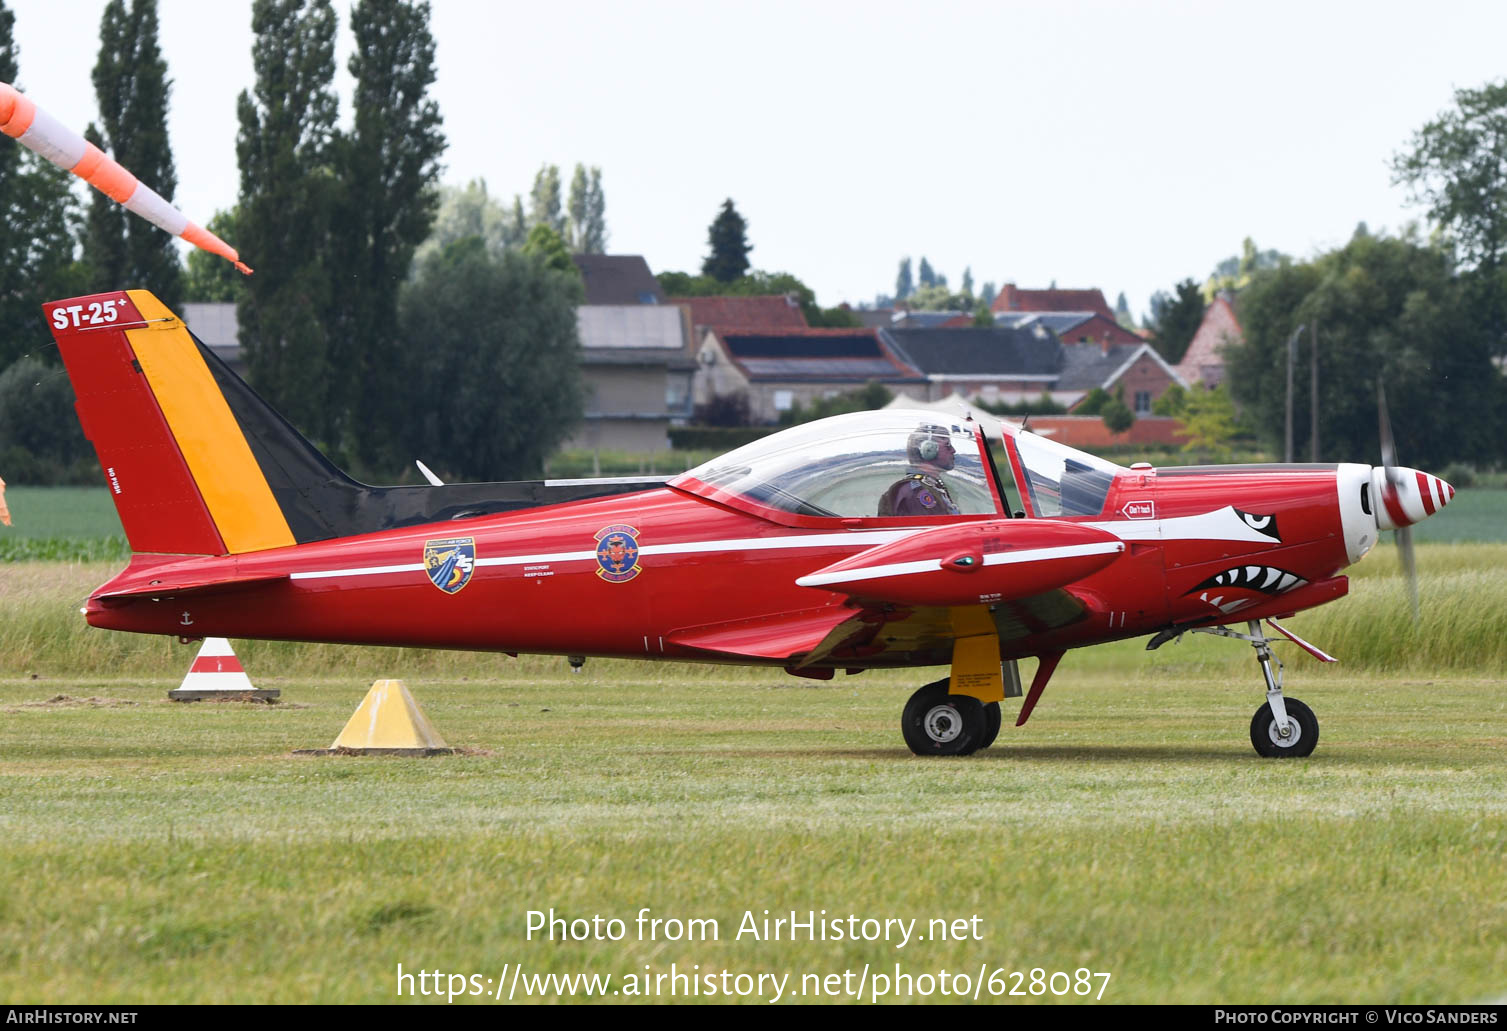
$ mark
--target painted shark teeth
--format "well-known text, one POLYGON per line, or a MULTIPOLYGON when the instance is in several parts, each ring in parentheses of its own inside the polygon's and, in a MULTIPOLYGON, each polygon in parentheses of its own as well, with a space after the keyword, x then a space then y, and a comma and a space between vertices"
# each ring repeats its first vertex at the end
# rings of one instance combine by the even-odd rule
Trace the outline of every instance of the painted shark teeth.
POLYGON ((1307 583, 1305 579, 1279 568, 1262 565, 1243 565, 1220 572, 1195 586, 1188 594, 1218 588, 1250 590, 1269 595, 1277 595, 1307 583))

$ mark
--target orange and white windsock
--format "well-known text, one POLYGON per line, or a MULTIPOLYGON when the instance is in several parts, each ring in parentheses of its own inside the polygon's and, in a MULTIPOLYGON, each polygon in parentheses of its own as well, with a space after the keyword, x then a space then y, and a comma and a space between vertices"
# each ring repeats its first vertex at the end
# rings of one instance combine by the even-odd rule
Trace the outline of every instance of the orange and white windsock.
POLYGON ((72 172, 128 209, 169 233, 230 261, 243 273, 249 275, 253 271, 241 261, 237 252, 217 236, 191 221, 180 211, 117 162, 61 123, 8 83, 0 82, 0 130, 45 159, 72 172))

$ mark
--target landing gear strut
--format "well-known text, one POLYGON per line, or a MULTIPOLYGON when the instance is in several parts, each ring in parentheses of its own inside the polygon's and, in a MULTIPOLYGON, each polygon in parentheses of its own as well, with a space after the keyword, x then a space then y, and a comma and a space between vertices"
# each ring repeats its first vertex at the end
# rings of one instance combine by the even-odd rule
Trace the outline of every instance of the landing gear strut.
POLYGON ((1319 731, 1318 721, 1310 708, 1299 700, 1285 697, 1282 692, 1282 662, 1271 653, 1269 646, 1271 639, 1263 634, 1259 620, 1250 620, 1248 624, 1249 633, 1242 634, 1224 627, 1196 628, 1196 632, 1203 632, 1248 641, 1255 649, 1266 686, 1267 703, 1254 714, 1250 728, 1251 741, 1259 755, 1269 758, 1306 757, 1312 753, 1318 741, 1319 731))

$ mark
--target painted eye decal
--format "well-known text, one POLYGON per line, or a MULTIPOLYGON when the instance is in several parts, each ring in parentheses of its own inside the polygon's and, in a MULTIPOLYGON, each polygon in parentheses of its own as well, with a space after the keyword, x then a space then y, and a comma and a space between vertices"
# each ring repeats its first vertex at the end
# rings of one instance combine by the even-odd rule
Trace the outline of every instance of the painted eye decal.
POLYGON ((1236 513, 1246 525, 1262 534, 1280 543, 1281 539, 1274 514, 1259 515, 1235 509, 1236 513))

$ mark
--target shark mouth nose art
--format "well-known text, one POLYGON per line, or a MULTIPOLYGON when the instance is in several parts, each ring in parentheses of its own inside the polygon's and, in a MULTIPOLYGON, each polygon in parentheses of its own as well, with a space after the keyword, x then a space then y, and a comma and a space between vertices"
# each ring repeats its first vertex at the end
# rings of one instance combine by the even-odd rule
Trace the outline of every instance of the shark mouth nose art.
POLYGON ((1250 592, 1273 597, 1305 584, 1307 580, 1280 568, 1263 565, 1241 565, 1218 573, 1195 586, 1187 594, 1199 593, 1202 600, 1226 613, 1231 613, 1254 603, 1256 599, 1249 597, 1228 598, 1230 591, 1250 592))

